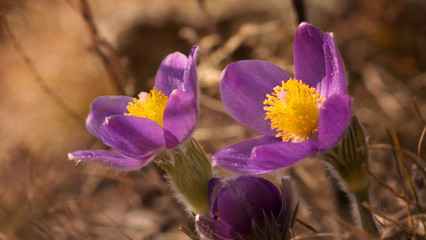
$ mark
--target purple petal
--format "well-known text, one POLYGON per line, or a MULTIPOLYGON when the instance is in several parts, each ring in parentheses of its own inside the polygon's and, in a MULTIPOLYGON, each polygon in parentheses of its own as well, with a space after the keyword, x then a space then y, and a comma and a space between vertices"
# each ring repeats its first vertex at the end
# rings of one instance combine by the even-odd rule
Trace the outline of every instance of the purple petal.
POLYGON ((277 85, 281 85, 281 81, 286 81, 292 77, 289 74, 276 65, 260 60, 251 60, 247 61, 241 61, 233 63, 227 66, 223 73, 220 83, 220 88, 222 99, 226 109, 231 116, 245 126, 249 128, 265 135, 272 136, 276 136, 276 131, 271 129, 269 120, 264 120, 266 113, 263 102, 266 98, 266 94, 271 94, 277 85))
POLYGON ((165 57, 160 66, 157 72, 155 84, 155 88, 161 90, 168 97, 172 92, 175 89, 183 90, 183 86, 184 72, 187 65, 187 57, 183 54, 179 52, 175 52, 165 57))
POLYGON ((283 203, 282 202, 283 198, 281 193, 275 185, 269 181, 263 178, 259 177, 248 176, 248 177, 260 182, 261 183, 267 188, 268 188, 270 193, 271 193, 272 198, 275 199, 274 205, 273 208, 275 212, 274 218, 276 219, 281 211, 283 203))
POLYGON ((165 145, 163 129, 156 123, 150 119, 141 117, 120 115, 116 115, 107 119, 107 121, 101 126, 100 131, 103 142, 107 145, 122 153, 134 156, 139 155, 143 155, 165 145))
POLYGON ((311 141, 307 141, 303 142, 282 142, 264 145, 254 148, 252 155, 252 157, 248 163, 248 168, 255 169, 262 174, 276 171, 283 168, 293 165, 309 156, 316 151, 318 146, 317 142, 311 141))
POLYGON ((273 207, 280 210, 281 208, 282 197, 280 192, 274 184, 273 184, 269 181, 265 179, 260 177, 248 176, 246 176, 253 179, 261 183, 267 188, 268 188, 274 199, 278 201, 275 203, 279 203, 280 204, 273 207))
POLYGON ((221 222, 204 215, 196 215, 195 220, 195 224, 198 231, 204 238, 208 238, 216 240, 232 240, 234 239, 231 234, 232 230, 229 226, 226 225, 221 222))
POLYGON ((127 112, 127 106, 129 102, 132 102, 132 98, 125 96, 102 96, 96 98, 91 104, 91 108, 88 116, 86 120, 86 127, 91 134, 96 137, 100 139, 100 135, 99 130, 100 126, 105 122, 105 118, 110 116, 117 115, 122 115, 127 112))
POLYGON ((281 197, 277 188, 269 181, 264 181, 251 177, 242 176, 235 179, 230 180, 225 183, 219 191, 217 196, 218 204, 218 210, 221 222, 222 222, 230 226, 238 232, 244 234, 250 234, 252 229, 252 223, 253 219, 262 228, 264 221, 264 213, 270 217, 272 216, 277 217, 281 208, 281 197), (271 189, 275 189, 272 192, 271 189))
POLYGON ((184 78, 184 91, 185 91, 194 96, 195 99, 198 100, 198 81, 196 69, 198 48, 199 47, 195 46, 193 48, 192 46, 190 53, 188 57, 187 64, 185 70, 183 80, 184 78))
POLYGON ((80 160, 90 162, 95 162, 111 167, 117 168, 123 170, 128 170, 135 169, 141 167, 146 164, 152 159, 155 154, 154 152, 150 152, 144 155, 133 158, 127 156, 120 153, 104 150, 83 150, 79 151, 76 151, 69 154, 68 156, 70 160, 80 160))
MULTIPOLYGON (((209 210, 215 209, 217 208, 217 204, 215 201, 217 194, 220 188, 223 184, 222 179, 218 178, 212 178, 209 180, 208 187, 208 199, 209 205, 211 209, 209 210)), ((214 213, 213 211, 211 217, 213 217, 214 213)))
POLYGON ((197 110, 197 103, 192 95, 183 91, 178 90, 174 90, 171 94, 169 98, 165 109, 163 121, 164 134, 165 138, 166 147, 171 148, 175 146, 185 140, 191 134, 195 127, 197 120, 198 113, 197 110))
POLYGON ((341 96, 339 95, 333 95, 327 99, 321 107, 319 113, 318 140, 318 151, 323 152, 328 150, 332 148, 342 138, 350 123, 352 113, 351 104, 351 98, 346 95, 341 96))
POLYGON ((212 155, 212 160, 213 164, 217 165, 230 171, 241 174, 252 174, 256 175, 261 174, 264 172, 257 169, 253 169, 248 167, 248 162, 251 157, 253 148, 257 146, 279 142, 282 140, 274 137, 264 136, 260 136, 262 137, 251 138, 232 145, 221 150, 212 155))
POLYGON ((298 28, 295 36, 294 49, 294 75, 297 80, 301 80, 305 83, 312 87, 316 88, 318 83, 320 83, 324 79, 326 74, 325 57, 324 51, 323 47, 326 35, 313 26, 307 23, 301 23, 298 28))
POLYGON ((334 43, 333 38, 331 34, 326 34, 324 46, 325 57, 326 73, 326 77, 316 87, 322 97, 323 96, 328 97, 335 94, 344 95, 346 94, 347 83, 346 76, 345 68, 341 57, 339 52, 334 43))

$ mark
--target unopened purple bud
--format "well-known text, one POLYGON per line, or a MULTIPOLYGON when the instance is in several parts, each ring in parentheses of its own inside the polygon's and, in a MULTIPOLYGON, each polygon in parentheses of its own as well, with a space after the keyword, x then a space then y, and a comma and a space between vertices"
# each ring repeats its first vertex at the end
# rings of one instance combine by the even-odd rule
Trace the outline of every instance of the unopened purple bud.
POLYGON ((267 180, 257 177, 241 176, 233 179, 222 179, 214 178, 210 180, 209 188, 210 216, 201 215, 197 215, 196 220, 197 229, 203 237, 214 239, 261 239, 256 236, 266 236, 263 234, 272 234, 271 239, 287 239, 279 236, 287 236, 288 229, 291 225, 292 217, 292 200, 291 185, 288 180, 283 178, 281 191, 272 183, 267 180))

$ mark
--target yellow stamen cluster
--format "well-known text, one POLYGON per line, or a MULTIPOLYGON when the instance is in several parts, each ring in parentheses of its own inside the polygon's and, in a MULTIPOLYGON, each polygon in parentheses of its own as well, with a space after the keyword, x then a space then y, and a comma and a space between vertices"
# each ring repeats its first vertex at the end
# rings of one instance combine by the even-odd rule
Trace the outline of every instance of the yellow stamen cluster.
POLYGON ((133 102, 129 102, 127 109, 129 113, 125 113, 125 115, 132 116, 142 117, 151 119, 157 123, 163 128, 163 117, 166 106, 168 99, 169 98, 160 91, 154 88, 150 92, 149 94, 143 92, 139 94, 139 99, 135 98, 134 97, 133 102))
POLYGON ((271 123, 271 129, 274 129, 278 132, 276 137, 281 137, 284 142, 295 142, 308 140, 312 134, 318 131, 318 119, 319 115, 318 111, 320 104, 325 101, 325 97, 320 97, 315 88, 308 86, 301 81, 291 79, 286 82, 282 81, 282 86, 276 86, 271 94, 266 95, 267 99, 263 102, 266 106, 263 109, 267 111, 265 120, 270 119, 271 123))

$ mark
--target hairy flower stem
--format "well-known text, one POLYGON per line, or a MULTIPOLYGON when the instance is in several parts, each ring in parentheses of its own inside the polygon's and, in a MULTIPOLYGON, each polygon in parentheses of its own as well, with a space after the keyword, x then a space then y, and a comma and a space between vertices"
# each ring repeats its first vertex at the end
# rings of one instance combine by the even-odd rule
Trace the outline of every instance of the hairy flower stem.
POLYGON ((348 222, 352 222, 352 216, 351 211, 348 211, 352 206, 350 198, 348 194, 342 187, 339 179, 330 169, 326 167, 325 169, 327 174, 331 181, 332 187, 333 192, 335 197, 336 209, 338 215, 341 219, 346 221, 348 222))
POLYGON ((357 180, 351 181, 341 179, 335 174, 338 174, 326 168, 327 174, 331 180, 332 185, 336 200, 336 208, 338 216, 342 219, 348 222, 351 222, 355 224, 360 222, 363 230, 373 236, 378 237, 379 233, 372 214, 370 210, 363 206, 363 203, 369 203, 369 184, 367 175, 357 177, 357 180), (357 215, 352 216, 350 209, 355 208, 358 213, 359 219, 357 219, 357 215), (355 200, 355 203, 351 202, 350 197, 351 199, 352 194, 355 200), (364 181, 358 181, 362 179, 364 181), (342 187, 343 184, 346 187, 342 187))
POLYGON ((178 198, 187 208, 191 212, 196 214, 199 213, 207 215, 209 214, 208 192, 208 183, 212 175, 212 168, 211 163, 202 148, 196 140, 191 138, 176 148, 168 151, 168 160, 163 160, 157 161, 157 164, 167 172, 170 183, 178 198))
POLYGON ((369 203, 369 192, 368 188, 367 188, 354 192, 354 193, 361 223, 363 230, 368 233, 376 237, 380 236, 379 235, 378 229, 375 223, 375 221, 372 214, 370 210, 366 208, 363 204, 364 202, 369 203))
MULTIPOLYGON (((369 191, 370 185, 368 177, 364 169, 368 168, 369 158, 368 149, 367 151, 368 142, 361 124, 355 115, 353 115, 350 125, 345 135, 339 143, 331 150, 322 155, 321 158, 333 166, 336 172, 328 170, 329 175, 338 179, 334 182, 336 186, 340 182, 344 187, 348 194, 353 194, 359 214, 361 224, 364 231, 378 237, 379 233, 371 212, 362 205, 364 202, 369 203, 369 191)), ((346 209, 353 207, 349 204, 346 209)))

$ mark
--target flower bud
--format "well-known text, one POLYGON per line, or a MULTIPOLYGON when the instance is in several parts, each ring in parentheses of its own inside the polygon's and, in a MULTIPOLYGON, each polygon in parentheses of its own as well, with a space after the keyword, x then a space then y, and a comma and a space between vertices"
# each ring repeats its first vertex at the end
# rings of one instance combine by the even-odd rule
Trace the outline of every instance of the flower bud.
POLYGON ((209 192, 210 216, 200 214, 196 216, 196 227, 202 237, 214 239, 290 239, 290 232, 287 230, 293 225, 294 219, 294 212, 292 208, 292 198, 291 185, 288 179, 282 178, 281 191, 276 188, 274 184, 262 178, 245 176, 241 176, 233 179, 224 179, 214 178, 209 181, 209 192))

